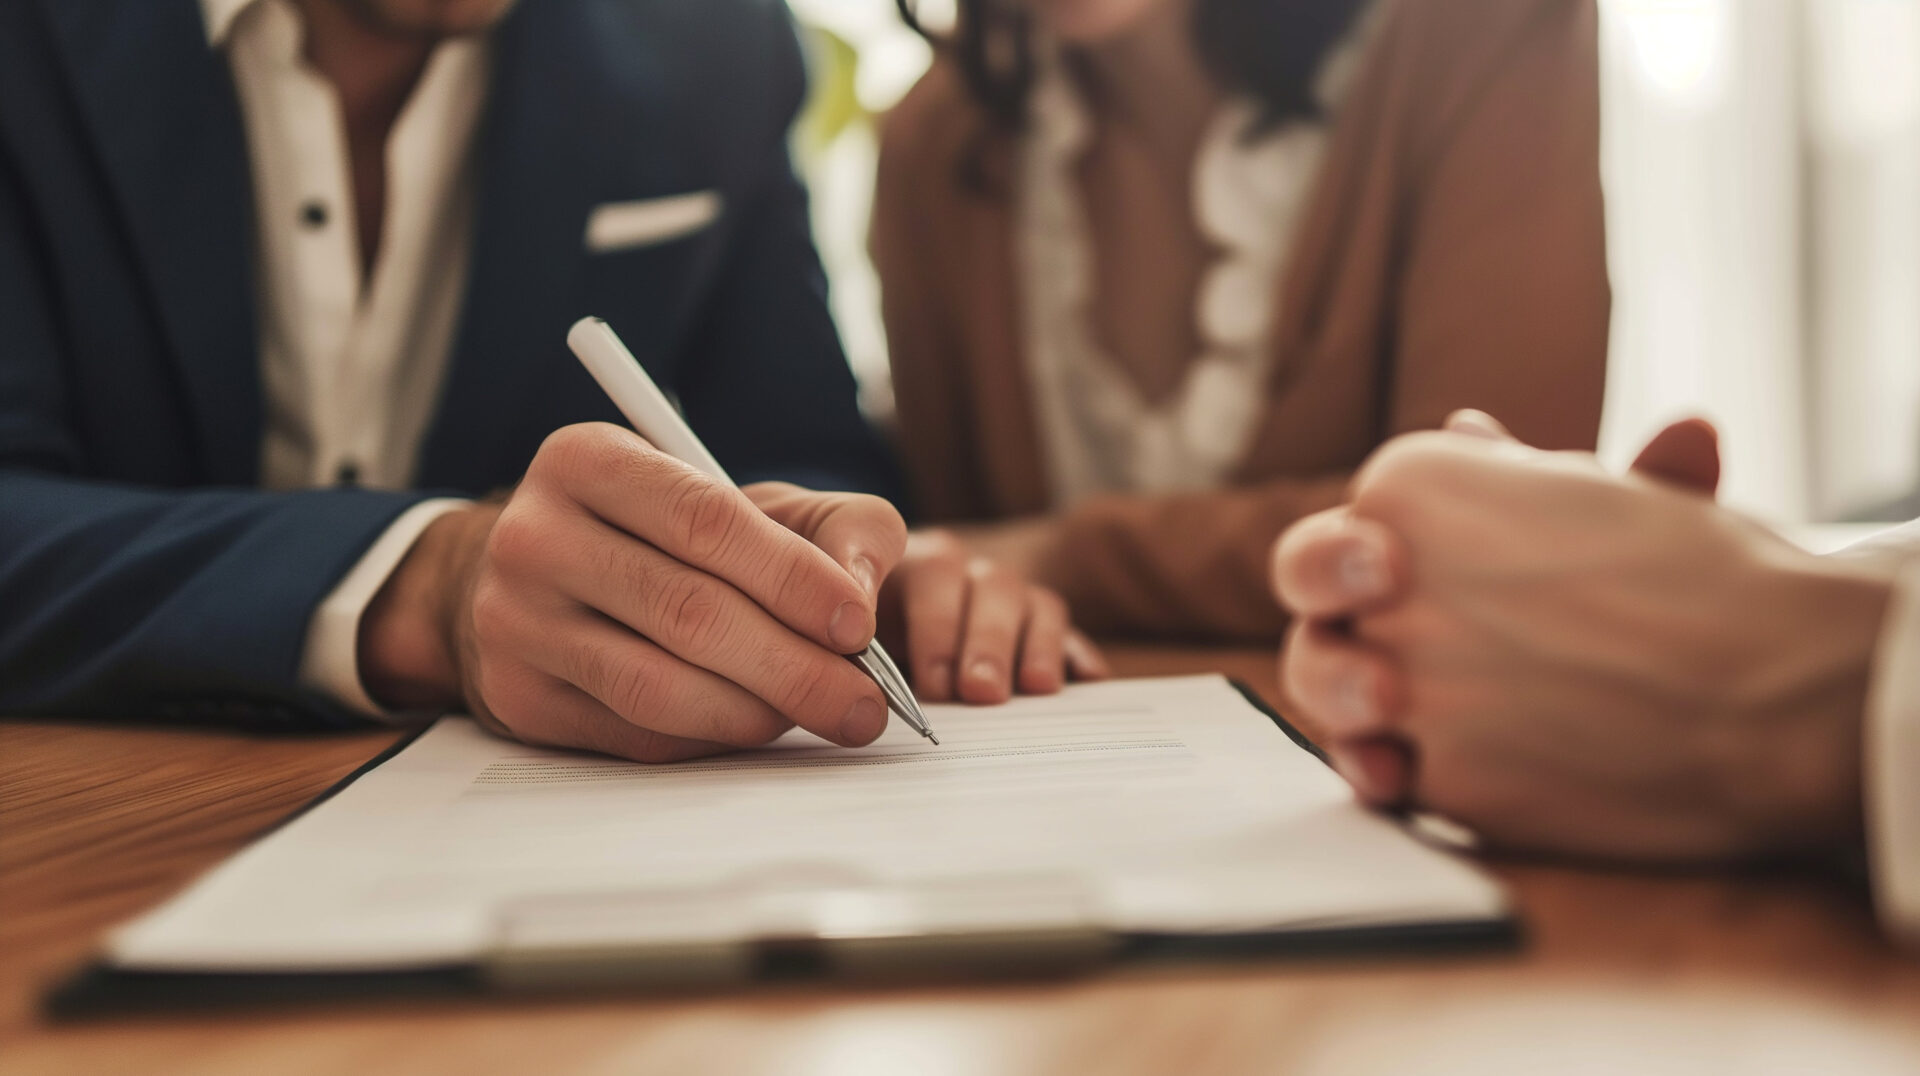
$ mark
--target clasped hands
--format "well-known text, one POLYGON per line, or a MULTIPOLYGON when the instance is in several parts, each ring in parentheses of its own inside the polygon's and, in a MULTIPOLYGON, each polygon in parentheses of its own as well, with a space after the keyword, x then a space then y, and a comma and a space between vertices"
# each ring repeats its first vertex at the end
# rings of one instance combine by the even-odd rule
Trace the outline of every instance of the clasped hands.
POLYGON ((925 701, 1000 702, 1013 692, 1055 692, 1069 679, 1105 675, 1099 653, 1073 630, 1061 598, 977 557, 943 532, 910 535, 897 512, 883 499, 768 483, 736 490, 659 451, 631 432, 606 424, 581 424, 551 435, 505 503, 468 505, 428 526, 369 606, 357 642, 362 678, 374 698, 397 708, 463 707, 493 730, 535 744, 587 749, 642 761, 664 762, 765 743, 797 726, 843 746, 866 745, 883 732, 888 713, 880 688, 845 657, 866 647, 883 621, 899 627, 890 642, 925 701))
POLYGON ((1590 454, 1540 452, 1522 445, 1485 414, 1461 412, 1445 431, 1407 435, 1383 447, 1356 475, 1349 505, 1301 521, 1275 546, 1275 593, 1296 616, 1280 662, 1283 687, 1365 802, 1418 807, 1461 822, 1489 846, 1645 861, 1698 862, 1793 854, 1858 844, 1861 822, 1861 727, 1871 661, 1890 592, 1890 579, 1858 565, 1808 554, 1712 500, 1719 470, 1715 433, 1697 419, 1673 425, 1652 441, 1626 477, 1606 473, 1590 454))

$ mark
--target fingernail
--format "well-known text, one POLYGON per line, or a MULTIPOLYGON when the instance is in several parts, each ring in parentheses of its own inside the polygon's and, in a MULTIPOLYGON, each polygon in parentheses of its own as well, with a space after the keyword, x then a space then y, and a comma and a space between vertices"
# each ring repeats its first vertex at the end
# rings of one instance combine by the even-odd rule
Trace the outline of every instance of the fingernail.
POLYGON ((843 743, 854 745, 864 745, 876 739, 884 729, 887 715, 885 707, 872 697, 862 697, 853 704, 843 720, 841 728, 841 739, 843 743))
POLYGON ((997 663, 985 658, 976 660, 968 667, 967 676, 973 681, 983 686, 992 687, 999 686, 1003 678, 997 663))
POLYGON ((1341 584, 1350 598, 1372 598, 1384 596, 1388 585, 1386 567, 1381 552, 1373 542, 1355 541, 1350 543, 1340 556, 1337 567, 1341 584))
POLYGON ((857 602, 845 602, 838 607, 829 625, 829 637, 835 647, 843 653, 854 653, 862 649, 870 642, 873 632, 872 616, 866 607, 857 602))
POLYGON ((877 599, 877 571, 872 561, 864 556, 857 556, 851 561, 850 572, 871 599, 877 599))

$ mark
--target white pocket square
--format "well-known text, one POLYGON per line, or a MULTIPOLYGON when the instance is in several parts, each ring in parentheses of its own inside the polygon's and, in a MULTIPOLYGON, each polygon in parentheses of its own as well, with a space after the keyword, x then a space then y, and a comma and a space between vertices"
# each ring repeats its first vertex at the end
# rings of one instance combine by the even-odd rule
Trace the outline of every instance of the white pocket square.
POLYGON ((589 252, 602 253, 661 243, 688 235, 708 226, 719 217, 723 200, 717 191, 707 190, 646 200, 602 204, 594 209, 587 224, 585 242, 589 252))

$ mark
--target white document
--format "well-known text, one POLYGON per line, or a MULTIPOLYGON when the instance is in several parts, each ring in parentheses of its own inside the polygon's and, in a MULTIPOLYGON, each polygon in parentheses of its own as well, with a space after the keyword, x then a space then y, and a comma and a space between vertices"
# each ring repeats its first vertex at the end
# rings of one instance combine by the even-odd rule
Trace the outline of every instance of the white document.
POLYGON ((1488 920, 1505 914, 1502 893, 1486 876, 1354 804, 1346 784, 1217 676, 1105 682, 991 708, 927 706, 943 745, 935 747, 895 722, 874 746, 844 750, 797 731, 765 749, 656 767, 505 743, 461 718, 443 719, 398 755, 209 874, 176 899, 119 932, 110 953, 121 968, 220 971, 394 969, 475 960, 497 942, 503 909, 539 902, 791 884, 973 886, 998 878, 1071 877, 1084 887, 1090 915, 1111 931, 1181 934, 1488 920))

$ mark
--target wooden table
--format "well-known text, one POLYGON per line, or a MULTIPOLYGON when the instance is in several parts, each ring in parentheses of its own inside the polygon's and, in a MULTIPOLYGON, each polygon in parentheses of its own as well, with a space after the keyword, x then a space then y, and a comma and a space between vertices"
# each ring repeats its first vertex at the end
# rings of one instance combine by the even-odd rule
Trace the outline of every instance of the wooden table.
MULTIPOLYGON (((1758 1072, 1920 1073, 1920 961, 1895 954, 1879 939, 1860 888, 1818 877, 1636 874, 1547 865, 1495 864, 1524 912, 1533 940, 1520 955, 1355 963, 1200 965, 1117 972, 1070 983, 867 992, 821 984, 683 1001, 633 999, 351 1007, 49 1027, 35 1008, 43 985, 83 960, 107 928, 163 899, 391 742, 393 732, 291 737, 47 722, 0 722, 0 1073, 314 1073, 352 1070, 846 1074, 1307 1072, 1311 1073, 1758 1072)), ((1270 658, 1265 653, 1120 649, 1115 663, 1131 675, 1223 669, 1271 692, 1270 658)))

